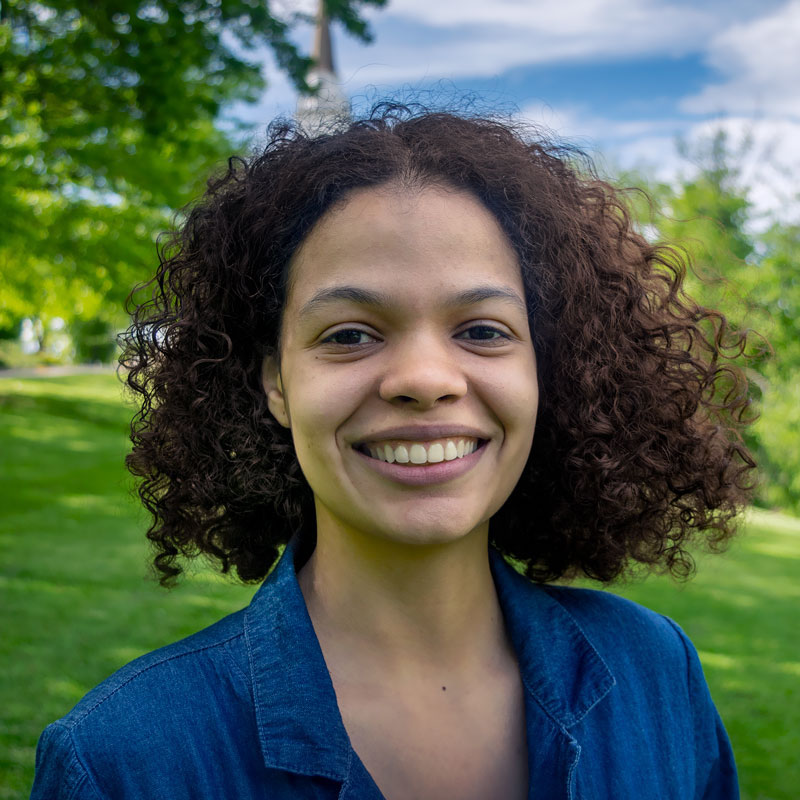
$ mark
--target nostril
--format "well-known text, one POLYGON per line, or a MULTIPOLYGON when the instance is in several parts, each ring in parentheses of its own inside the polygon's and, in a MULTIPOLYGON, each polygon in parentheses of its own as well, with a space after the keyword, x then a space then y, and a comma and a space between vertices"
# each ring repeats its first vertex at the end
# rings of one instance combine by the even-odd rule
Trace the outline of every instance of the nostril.
POLYGON ((436 403, 447 402, 458 400, 458 395, 452 394, 445 394, 431 400, 421 397, 414 397, 406 395, 398 395, 393 398, 396 402, 404 405, 413 403, 418 405, 431 406, 436 403))

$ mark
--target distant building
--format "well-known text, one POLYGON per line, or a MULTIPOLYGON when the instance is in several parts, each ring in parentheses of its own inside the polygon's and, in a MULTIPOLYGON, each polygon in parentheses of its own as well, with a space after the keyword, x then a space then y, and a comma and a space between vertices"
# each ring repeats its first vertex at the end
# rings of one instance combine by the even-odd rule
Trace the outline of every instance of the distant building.
POLYGON ((298 100, 295 118, 308 133, 318 133, 349 120, 351 109, 349 98, 343 93, 334 65, 329 21, 324 4, 324 0, 320 0, 316 23, 315 40, 312 56, 315 63, 305 79, 310 86, 317 88, 317 92, 312 95, 301 95, 298 100))

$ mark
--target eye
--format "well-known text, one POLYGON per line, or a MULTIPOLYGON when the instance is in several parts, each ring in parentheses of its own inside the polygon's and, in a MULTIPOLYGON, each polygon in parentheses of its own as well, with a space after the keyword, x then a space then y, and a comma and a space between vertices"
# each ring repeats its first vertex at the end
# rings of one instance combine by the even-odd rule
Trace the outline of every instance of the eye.
POLYGON ((371 343, 375 338, 368 333, 358 329, 341 329, 331 334, 323 339, 321 343, 343 346, 357 346, 371 343))
POLYGON ((511 338, 507 333, 493 326, 484 324, 473 325, 458 334, 456 338, 487 343, 498 343, 511 338))

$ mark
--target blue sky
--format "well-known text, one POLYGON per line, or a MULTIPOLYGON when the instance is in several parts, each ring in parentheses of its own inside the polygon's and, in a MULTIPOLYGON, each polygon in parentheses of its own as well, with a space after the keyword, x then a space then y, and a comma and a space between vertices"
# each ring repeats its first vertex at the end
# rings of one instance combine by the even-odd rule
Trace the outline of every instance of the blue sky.
MULTIPOLYGON (((358 105, 368 98, 433 89, 447 97, 476 91, 488 106, 513 111, 596 154, 609 168, 640 166, 666 180, 692 170, 676 153, 675 137, 696 140, 723 126, 736 144, 748 135, 754 142, 745 161, 745 180, 753 186, 753 200, 760 209, 786 212, 797 193, 800 176, 800 0, 672 0, 391 0, 382 11, 368 11, 375 42, 365 46, 333 28, 336 67, 344 90, 358 105)), ((258 105, 236 111, 239 116, 262 125, 278 114, 293 113, 296 94, 267 57, 263 67, 270 85, 258 105)), ((278 7, 314 11, 315 0, 282 0, 278 7)), ((295 39, 306 49, 310 46, 310 28, 298 27, 295 39)))

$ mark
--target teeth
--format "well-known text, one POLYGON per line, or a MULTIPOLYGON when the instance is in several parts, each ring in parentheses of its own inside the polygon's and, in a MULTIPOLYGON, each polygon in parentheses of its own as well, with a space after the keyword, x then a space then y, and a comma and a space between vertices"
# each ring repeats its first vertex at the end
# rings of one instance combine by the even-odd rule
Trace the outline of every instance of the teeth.
POLYGON ((427 462, 427 453, 423 445, 417 444, 413 444, 410 449, 409 456, 411 463, 418 464, 423 464, 427 462))
POLYGON ((444 460, 444 448, 440 443, 435 443, 428 448, 427 459, 428 463, 438 463, 444 460))
POLYGON ((478 443, 473 439, 464 439, 452 440, 448 439, 431 443, 427 445, 421 443, 399 444, 394 448, 390 444, 369 446, 365 448, 372 458, 390 463, 409 464, 417 465, 439 463, 443 461, 451 461, 469 455, 477 449, 478 443))

